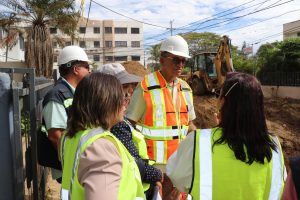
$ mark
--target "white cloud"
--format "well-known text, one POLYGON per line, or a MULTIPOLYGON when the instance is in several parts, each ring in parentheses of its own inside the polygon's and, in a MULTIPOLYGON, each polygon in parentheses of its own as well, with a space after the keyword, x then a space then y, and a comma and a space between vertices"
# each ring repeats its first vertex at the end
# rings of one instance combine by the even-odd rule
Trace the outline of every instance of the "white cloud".
MULTIPOLYGON (((248 8, 242 11, 223 17, 230 18, 237 16, 248 14, 251 12, 259 10, 277 3, 282 5, 246 16, 232 23, 221 26, 214 29, 200 29, 210 24, 201 24, 199 31, 209 31, 217 33, 221 35, 228 34, 232 40, 233 45, 241 46, 244 40, 250 44, 263 38, 280 32, 282 33, 282 27, 284 23, 300 20, 300 5, 299 0, 295 0, 285 4, 288 0, 252 0, 205 0, 154 0, 152 1, 146 0, 93 0, 113 10, 122 14, 138 20, 165 27, 170 27, 170 20, 173 20, 173 27, 180 27, 202 19, 206 19, 220 12, 239 6, 237 9, 248 8), (280 17, 265 21, 251 26, 228 32, 226 31, 236 28, 242 27, 257 21, 265 20, 284 13, 298 9, 298 11, 283 15, 280 17), (243 3, 244 7, 241 6, 243 3)), ((90 18, 95 19, 107 19, 126 20, 126 18, 116 14, 92 2, 90 18)), ((154 27, 148 25, 144 25, 145 43, 150 42, 146 39, 153 35, 157 35, 166 32, 166 29, 154 27)), ((282 34, 265 40, 259 44, 255 44, 254 48, 257 48, 262 43, 270 42, 278 40, 282 40, 282 34)), ((85 16, 87 15, 89 1, 86 1, 85 16)), ((221 21, 214 21, 209 23, 211 24, 217 23, 221 21)), ((192 26, 189 30, 196 27, 192 26)), ((163 35, 166 37, 170 34, 163 35)))

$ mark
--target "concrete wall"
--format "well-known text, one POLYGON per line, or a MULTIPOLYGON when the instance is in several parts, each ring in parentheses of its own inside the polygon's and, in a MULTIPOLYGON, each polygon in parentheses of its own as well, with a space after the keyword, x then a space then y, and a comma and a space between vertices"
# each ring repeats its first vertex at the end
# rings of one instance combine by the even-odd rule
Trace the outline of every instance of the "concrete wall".
POLYGON ((296 99, 300 99, 300 87, 281 86, 262 86, 262 89, 265 97, 269 98, 272 97, 290 98, 296 99))

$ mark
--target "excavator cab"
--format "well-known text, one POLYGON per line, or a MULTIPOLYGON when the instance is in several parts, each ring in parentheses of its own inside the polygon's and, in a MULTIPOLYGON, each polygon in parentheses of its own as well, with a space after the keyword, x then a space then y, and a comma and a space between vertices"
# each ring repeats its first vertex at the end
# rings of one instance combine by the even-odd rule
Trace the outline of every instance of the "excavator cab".
POLYGON ((219 89, 223 83, 227 72, 233 71, 233 67, 232 63, 230 47, 230 40, 227 36, 223 36, 223 38, 221 41, 217 52, 203 52, 199 53, 194 56, 194 65, 191 69, 191 73, 190 77, 188 81, 195 95, 201 95, 212 92, 219 89))
POLYGON ((196 56, 195 55, 195 60, 193 70, 194 70, 193 72, 200 70, 205 70, 208 75, 208 76, 213 78, 217 76, 216 72, 216 68, 214 62, 214 58, 215 60, 216 53, 210 52, 204 52, 206 53, 201 53, 196 56))
POLYGON ((217 77, 217 73, 215 64, 214 60, 217 53, 215 52, 202 52, 194 56, 194 65, 191 70, 192 80, 191 78, 190 84, 192 88, 195 95, 202 95, 211 91, 212 87, 218 82, 217 77))

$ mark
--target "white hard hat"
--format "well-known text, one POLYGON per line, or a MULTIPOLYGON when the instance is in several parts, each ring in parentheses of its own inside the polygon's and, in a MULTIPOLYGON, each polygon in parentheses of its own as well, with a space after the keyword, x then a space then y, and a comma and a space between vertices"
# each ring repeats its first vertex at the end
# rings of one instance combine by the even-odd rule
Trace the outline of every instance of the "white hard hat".
POLYGON ((81 48, 77 46, 69 46, 65 47, 61 50, 59 55, 58 58, 58 66, 68 63, 71 61, 84 61, 89 62, 88 57, 84 50, 81 48))
POLYGON ((164 41, 163 41, 161 45, 160 52, 164 52, 165 51, 175 55, 184 57, 189 58, 190 58, 189 54, 188 45, 186 41, 181 36, 177 35, 170 37, 164 41))

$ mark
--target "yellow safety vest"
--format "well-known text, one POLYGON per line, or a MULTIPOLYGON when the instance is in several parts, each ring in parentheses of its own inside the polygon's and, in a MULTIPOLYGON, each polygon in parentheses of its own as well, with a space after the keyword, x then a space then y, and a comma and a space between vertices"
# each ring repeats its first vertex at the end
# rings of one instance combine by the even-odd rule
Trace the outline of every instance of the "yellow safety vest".
POLYGON ((60 151, 61 160, 63 169, 62 183, 61 198, 63 200, 80 200, 84 199, 85 194, 84 187, 80 184, 77 176, 79 163, 80 159, 80 155, 84 152, 86 148, 96 140, 102 138, 110 140, 117 148, 120 154, 122 162, 122 171, 118 195, 118 200, 140 200, 144 199, 144 193, 142 185, 139 171, 134 159, 120 141, 112 134, 108 131, 104 131, 101 127, 93 129, 78 132, 74 137, 70 138, 64 135, 61 140, 60 151))
POLYGON ((221 137, 222 132, 220 128, 213 129, 204 129, 195 131, 194 154, 194 172, 190 193, 194 200, 220 200, 224 199, 245 200, 278 200, 280 199, 284 184, 283 180, 284 166, 283 156, 280 144, 277 138, 272 138, 277 144, 278 148, 278 152, 272 150, 272 160, 263 164, 255 162, 250 165, 239 160, 235 159, 234 152, 230 149, 228 145, 215 145, 212 152, 212 143, 221 137))

